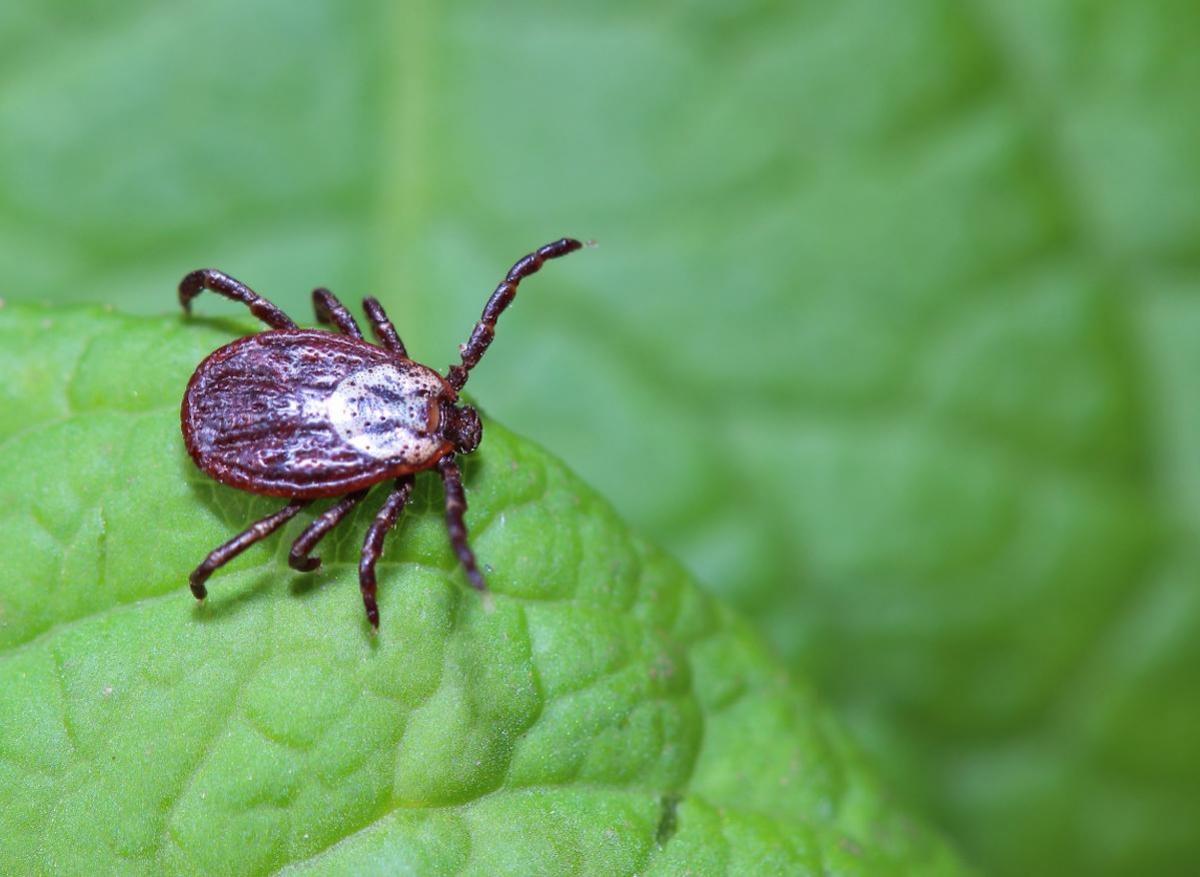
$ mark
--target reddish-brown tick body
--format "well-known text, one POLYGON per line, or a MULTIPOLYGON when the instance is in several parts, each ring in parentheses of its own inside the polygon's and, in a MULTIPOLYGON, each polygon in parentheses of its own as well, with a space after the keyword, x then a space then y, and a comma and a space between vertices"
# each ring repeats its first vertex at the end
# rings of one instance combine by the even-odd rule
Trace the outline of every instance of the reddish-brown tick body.
POLYGON ((190 381, 182 406, 182 428, 188 451, 199 467, 217 480, 257 494, 308 499, 342 496, 386 480, 430 468, 454 449, 454 443, 440 432, 442 407, 454 405, 458 394, 433 370, 364 341, 323 331, 286 330, 266 332, 237 340, 213 353, 201 363, 190 381))
POLYGON ((451 543, 474 588, 487 589, 467 540, 465 497, 455 456, 475 451, 483 432, 476 409, 459 403, 459 392, 493 339, 497 319, 515 297, 520 280, 537 271, 544 261, 579 249, 580 242, 564 237, 518 260, 493 293, 461 354, 461 361, 443 376, 409 358, 403 343, 376 299, 363 300, 378 345, 367 342, 353 317, 327 289, 313 290, 316 318, 338 331, 301 330, 284 312, 233 278, 213 269, 192 272, 180 282, 179 297, 185 309, 204 288, 245 304, 270 330, 233 341, 203 360, 188 384, 180 412, 186 449, 200 468, 216 480, 251 493, 290 498, 289 504, 211 552, 189 578, 196 599, 207 596, 205 583, 212 572, 287 522, 315 499, 341 497, 297 536, 288 556, 291 567, 306 572, 320 565, 310 552, 365 496, 372 485, 394 479, 394 486, 367 532, 359 565, 360 587, 369 622, 378 628, 375 568, 385 537, 409 499, 415 473, 436 467, 443 478, 446 498, 446 521, 451 543))

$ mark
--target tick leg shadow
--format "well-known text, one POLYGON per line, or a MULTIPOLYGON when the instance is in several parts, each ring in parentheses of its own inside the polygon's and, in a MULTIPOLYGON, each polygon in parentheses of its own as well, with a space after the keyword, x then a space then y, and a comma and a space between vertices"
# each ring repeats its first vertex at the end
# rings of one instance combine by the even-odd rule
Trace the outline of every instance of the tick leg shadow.
POLYGON ((218 587, 209 589, 208 597, 203 601, 194 601, 193 616, 199 623, 207 624, 221 621, 240 611, 244 611, 254 603, 268 598, 271 588, 279 584, 277 576, 271 568, 257 567, 252 569, 234 571, 217 581, 218 587))
MULTIPOLYGON (((309 599, 328 585, 347 590, 346 599, 358 604, 360 584, 358 572, 364 537, 388 495, 390 483, 372 490, 312 547, 311 557, 322 559, 319 568, 304 572, 290 567, 288 560, 290 549, 307 527, 340 499, 316 500, 247 552, 259 552, 258 566, 246 566, 244 558, 232 558, 230 567, 218 567, 205 582, 207 597, 193 607, 198 622, 211 623, 227 618, 263 598, 309 599)), ((189 489, 199 506, 204 506, 223 531, 212 536, 211 543, 188 546, 195 554, 186 570, 180 571, 180 589, 187 594, 188 575, 212 550, 287 503, 284 498, 256 496, 215 482, 197 470, 184 448, 180 447, 180 466, 188 473, 189 489)), ((444 503, 439 479, 426 475, 415 478, 415 489, 397 523, 386 536, 393 556, 382 560, 378 566, 381 579, 390 578, 416 519, 436 514, 440 521, 444 503)), ((469 471, 476 469, 478 462, 470 458, 469 471)))
POLYGON ((259 324, 243 317, 225 316, 212 316, 200 314, 194 314, 179 313, 178 320, 181 325, 198 326, 230 335, 230 341, 251 334, 262 331, 263 327, 259 324))
MULTIPOLYGON (((312 517, 306 508, 277 531, 265 537, 261 546, 250 546, 249 551, 264 551, 269 555, 256 566, 245 566, 241 557, 230 560, 231 567, 219 566, 205 582, 207 597, 195 605, 196 619, 208 623, 226 617, 245 605, 270 594, 270 589, 282 587, 293 579, 309 580, 300 584, 299 594, 306 592, 317 584, 311 580, 323 575, 324 569, 311 573, 298 573, 289 568, 286 561, 288 548, 312 517)), ((286 501, 279 498, 255 496, 215 482, 198 472, 184 449, 180 448, 180 466, 196 476, 188 478, 190 491, 195 499, 225 531, 211 536, 211 544, 199 543, 188 548, 194 552, 187 569, 180 572, 180 587, 187 594, 188 576, 212 550, 245 530, 248 526, 279 509, 286 501)))

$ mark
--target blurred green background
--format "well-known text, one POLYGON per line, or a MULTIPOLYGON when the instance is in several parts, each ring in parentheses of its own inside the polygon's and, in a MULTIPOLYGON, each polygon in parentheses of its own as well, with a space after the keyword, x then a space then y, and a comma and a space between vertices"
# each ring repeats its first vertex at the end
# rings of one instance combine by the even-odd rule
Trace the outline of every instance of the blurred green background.
MULTIPOLYGON (((598 238, 602 247, 554 264, 526 286, 470 388, 489 414, 551 448, 721 594, 757 618, 793 665, 811 670, 902 794, 948 830, 983 869, 998 874, 1192 874, 1200 851, 1200 148, 1200 11, 1194 3, 1032 1, 557 3, 15 2, 0 5, 0 295, 10 300, 103 302, 131 312, 173 312, 176 281, 193 267, 220 266, 309 322, 309 289, 323 283, 350 301, 378 294, 418 360, 449 364, 491 288, 518 255, 561 234, 598 238)), ((236 313, 214 298, 205 311, 236 313)))

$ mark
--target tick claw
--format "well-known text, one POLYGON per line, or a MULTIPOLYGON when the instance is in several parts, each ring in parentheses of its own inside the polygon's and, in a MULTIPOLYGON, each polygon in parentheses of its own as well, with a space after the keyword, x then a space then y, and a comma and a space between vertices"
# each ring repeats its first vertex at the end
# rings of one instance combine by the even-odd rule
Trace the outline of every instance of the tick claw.
POLYGON ((202 580, 198 582, 193 576, 190 586, 192 593, 197 600, 203 602, 207 595, 207 590, 202 580))
POLYGON ((311 572, 317 569, 321 566, 321 559, 316 557, 293 556, 289 556, 289 565, 295 570, 301 572, 311 572))

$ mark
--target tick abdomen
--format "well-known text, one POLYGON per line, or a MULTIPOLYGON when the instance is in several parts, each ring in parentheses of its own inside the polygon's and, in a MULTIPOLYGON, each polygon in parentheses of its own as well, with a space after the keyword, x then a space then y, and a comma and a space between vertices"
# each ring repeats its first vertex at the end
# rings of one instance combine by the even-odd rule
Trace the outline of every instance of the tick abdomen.
POLYGON ((303 498, 341 495, 376 482, 427 468, 452 448, 438 434, 439 398, 449 387, 433 370, 360 340, 313 330, 282 330, 250 335, 212 353, 197 370, 184 397, 182 413, 187 449, 200 468, 222 482, 267 494, 303 498))

